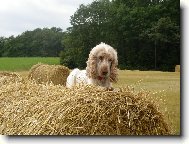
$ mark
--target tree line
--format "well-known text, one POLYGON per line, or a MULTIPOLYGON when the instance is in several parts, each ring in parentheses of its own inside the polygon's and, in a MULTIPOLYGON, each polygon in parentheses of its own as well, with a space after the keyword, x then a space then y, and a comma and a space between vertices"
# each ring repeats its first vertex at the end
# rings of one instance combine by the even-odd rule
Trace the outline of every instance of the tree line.
POLYGON ((89 52, 95 46, 101 42, 104 42, 110 45, 116 49, 118 53, 119 67, 121 69, 159 70, 168 71, 173 71, 176 64, 180 64, 180 0, 103 0, 97 0, 87 5, 82 4, 70 18, 71 27, 70 27, 65 31, 59 28, 43 29, 36 29, 33 31, 27 31, 16 37, 0 38, 0 56, 60 56, 60 63, 72 68, 78 67, 81 68, 85 68, 89 52))
POLYGON ((1 37, 0 38, 0 56, 3 57, 55 57, 59 56, 60 51, 63 50, 63 43, 62 45, 63 37, 63 32, 61 28, 51 27, 53 28, 44 28, 42 29, 38 28, 32 31, 26 31, 22 33, 22 34, 15 37, 13 36, 7 37, 9 38, 1 37))

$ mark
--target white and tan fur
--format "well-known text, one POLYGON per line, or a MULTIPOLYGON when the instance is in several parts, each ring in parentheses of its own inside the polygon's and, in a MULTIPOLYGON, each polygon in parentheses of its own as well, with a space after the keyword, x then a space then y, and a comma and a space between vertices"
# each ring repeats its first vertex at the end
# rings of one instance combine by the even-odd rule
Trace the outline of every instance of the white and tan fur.
POLYGON ((95 47, 90 51, 89 58, 88 58, 86 70, 81 70, 77 69, 77 68, 72 71, 68 77, 67 80, 66 86, 69 88, 70 88, 80 83, 97 85, 103 87, 110 89, 112 88, 112 86, 111 82, 117 82, 117 67, 118 63, 117 56, 117 52, 110 46, 104 43, 101 43, 95 47))

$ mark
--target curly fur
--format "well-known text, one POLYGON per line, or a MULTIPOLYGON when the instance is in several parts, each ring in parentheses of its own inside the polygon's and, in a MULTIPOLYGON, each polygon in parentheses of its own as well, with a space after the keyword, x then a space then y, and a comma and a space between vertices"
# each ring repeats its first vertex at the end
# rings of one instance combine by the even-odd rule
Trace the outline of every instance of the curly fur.
MULTIPOLYGON (((108 58, 112 57, 112 61, 110 67, 110 74, 109 79, 110 77, 110 82, 117 82, 118 78, 116 77, 118 76, 117 69, 118 61, 117 56, 117 52, 110 46, 104 43, 102 43, 98 45, 92 49, 89 55, 89 57, 87 63, 86 72, 88 73, 86 73, 88 77, 93 79, 97 79, 98 73, 97 74, 97 69, 99 69, 98 65, 97 67, 97 62, 98 56, 101 52, 102 53, 108 58)), ((107 60, 105 63, 107 64, 107 60)))
POLYGON ((117 69, 118 61, 117 56, 117 52, 110 46, 104 43, 100 43, 100 44, 93 48, 90 52, 89 57, 86 63, 87 63, 86 71, 81 71, 78 69, 74 69, 73 71, 67 79, 68 87, 70 87, 79 83, 82 81, 83 83, 90 84, 98 85, 103 87, 110 88, 112 87, 111 82, 117 82, 118 78, 117 79, 118 74, 117 69))

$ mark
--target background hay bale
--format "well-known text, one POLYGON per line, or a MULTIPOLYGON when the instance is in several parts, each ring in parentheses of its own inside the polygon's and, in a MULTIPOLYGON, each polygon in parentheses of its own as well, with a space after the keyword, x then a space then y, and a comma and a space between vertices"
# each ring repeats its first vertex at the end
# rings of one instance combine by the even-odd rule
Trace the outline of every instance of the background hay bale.
POLYGON ((35 80, 38 83, 48 83, 52 82, 53 84, 58 85, 58 84, 63 85, 65 86, 66 84, 66 80, 70 72, 68 68, 64 66, 60 65, 51 65, 43 64, 39 63, 39 64, 34 65, 30 70, 28 78, 31 79, 35 80))
POLYGON ((180 65, 176 65, 175 68, 175 72, 180 72, 180 65))
POLYGON ((13 83, 22 81, 22 79, 19 74, 10 72, 0 72, 0 86, 11 83, 13 83))
POLYGON ((170 131, 168 126, 164 119, 163 115, 159 112, 155 104, 150 102, 145 99, 148 94, 144 92, 136 93, 132 90, 128 88, 121 88, 117 91, 106 91, 101 88, 93 86, 79 86, 72 89, 68 89, 61 85, 45 84, 38 84, 31 81, 26 82, 20 82, 16 84, 12 83, 0 87, 0 134, 7 135, 169 135, 170 131))

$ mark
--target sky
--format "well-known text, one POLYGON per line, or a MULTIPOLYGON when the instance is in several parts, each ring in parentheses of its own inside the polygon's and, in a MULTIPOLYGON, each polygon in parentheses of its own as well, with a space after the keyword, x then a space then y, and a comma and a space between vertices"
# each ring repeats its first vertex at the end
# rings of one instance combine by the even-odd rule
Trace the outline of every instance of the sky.
POLYGON ((33 30, 37 28, 42 28, 46 27, 48 28, 55 27, 59 27, 63 29, 65 32, 66 28, 71 27, 70 22, 70 16, 74 14, 81 3, 82 4, 89 4, 94 0, 0 0, 0 36, 8 37, 12 35, 16 36, 27 30, 33 30))

